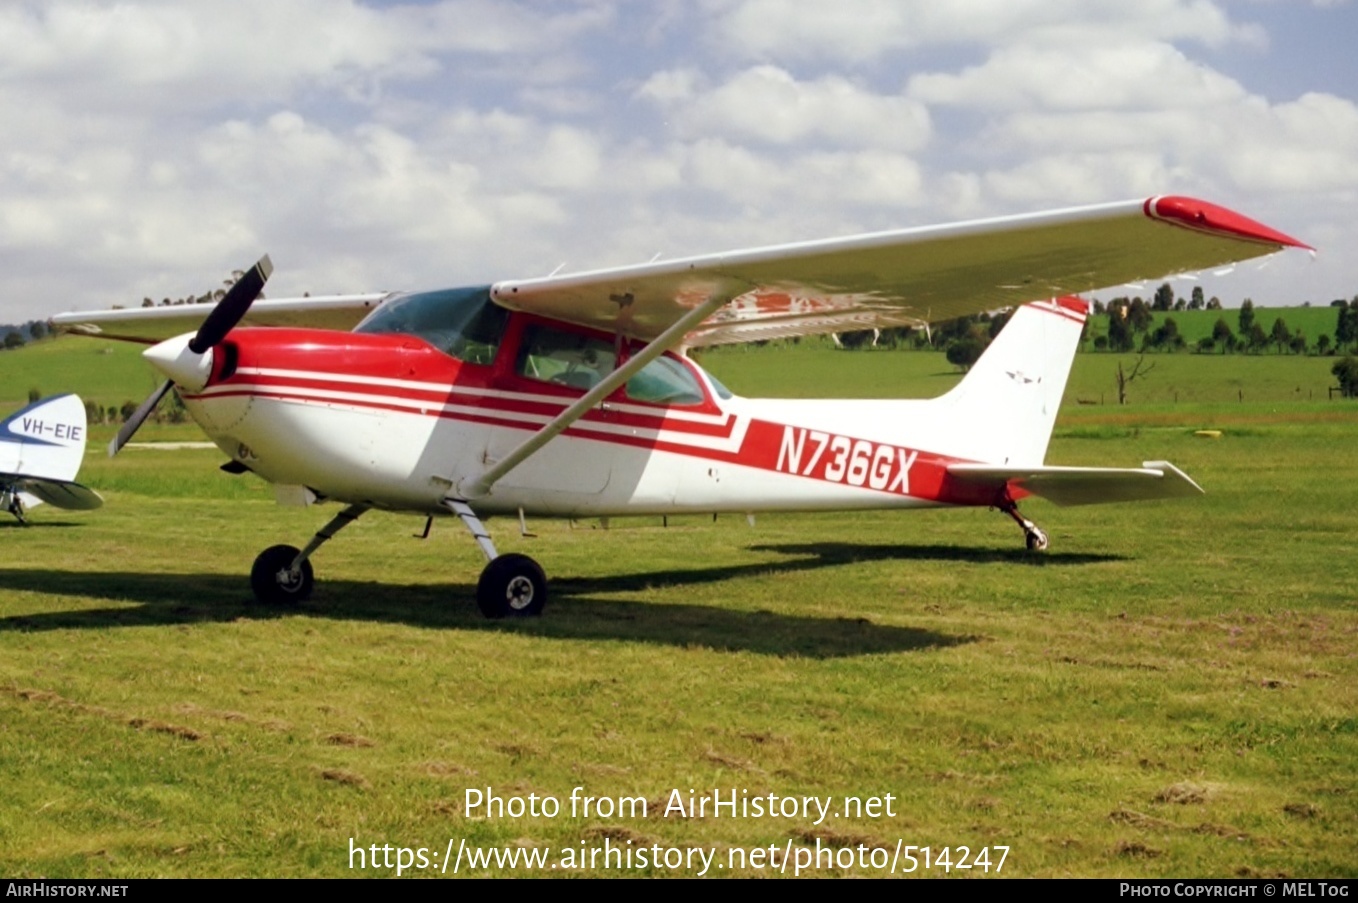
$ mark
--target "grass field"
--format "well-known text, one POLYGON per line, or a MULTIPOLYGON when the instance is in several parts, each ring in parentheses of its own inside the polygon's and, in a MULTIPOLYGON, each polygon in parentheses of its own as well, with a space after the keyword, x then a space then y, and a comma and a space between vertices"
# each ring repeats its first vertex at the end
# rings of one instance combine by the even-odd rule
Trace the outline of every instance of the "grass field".
MULTIPOLYGON (((221 475, 214 451, 133 449, 111 462, 92 449, 81 478, 108 498, 97 513, 35 510, 31 529, 0 522, 0 873, 32 876, 389 875, 395 868, 350 869, 351 847, 425 848, 435 876, 451 843, 548 855, 543 867, 489 865, 472 874, 693 875, 701 866, 631 868, 577 861, 582 850, 694 847, 716 852, 708 874, 779 874, 750 860, 753 851, 928 846, 1004 860, 1002 876, 1358 876, 1358 621, 1354 540, 1358 503, 1358 404, 1328 400, 1326 358, 1163 356, 1124 406, 1078 403, 1114 396, 1112 355, 1080 355, 1048 460, 1117 466, 1166 457, 1208 489, 1202 500, 1062 510, 1036 501, 1024 510, 1051 533, 1052 552, 1031 558, 1011 521, 989 510, 760 517, 753 527, 737 517, 530 523, 538 538, 520 538, 516 523, 490 522, 503 551, 528 551, 548 569, 555 595, 541 620, 487 623, 472 602, 480 555, 461 529, 442 523, 422 542, 416 517, 370 514, 316 555, 317 593, 298 610, 253 605, 244 575, 261 547, 309 538, 330 511, 277 508, 258 480, 221 475), (672 792, 832 798, 827 817, 664 814, 672 792), (559 800, 556 818, 468 812, 468 789, 559 800), (648 813, 570 815, 573 788, 597 799, 643 798, 648 813), (876 814, 847 814, 845 797, 878 798, 876 814)), ((709 353, 703 362, 743 395, 932 395, 957 380, 939 355, 799 349, 709 353)), ((0 395, 21 404, 28 388, 142 395, 151 383, 131 352, 61 354, 61 342, 0 355, 0 395)), ((882 867, 839 859, 811 874, 881 876, 882 867)), ((983 869, 925 869, 914 874, 982 877, 983 869)), ((150 437, 189 438, 191 428, 164 425, 150 437)))

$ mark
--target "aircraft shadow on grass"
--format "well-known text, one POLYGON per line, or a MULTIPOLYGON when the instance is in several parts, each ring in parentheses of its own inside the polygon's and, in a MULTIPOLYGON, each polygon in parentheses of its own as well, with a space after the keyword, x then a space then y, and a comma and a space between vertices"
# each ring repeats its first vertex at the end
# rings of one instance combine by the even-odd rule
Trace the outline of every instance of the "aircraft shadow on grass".
MULTIPOLYGON (((487 621, 476 611, 474 584, 420 584, 396 586, 333 579, 324 581, 316 597, 298 607, 266 607, 254 602, 240 576, 216 574, 166 574, 0 569, 0 589, 99 598, 134 604, 117 607, 37 613, 0 618, 0 633, 71 629, 101 629, 304 616, 406 624, 417 627, 524 633, 555 639, 604 639, 795 657, 828 658, 948 647, 977 641, 974 635, 951 635, 924 629, 876 624, 859 617, 821 618, 706 606, 597 598, 604 594, 700 584, 876 560, 926 559, 983 562, 1026 562, 1025 554, 932 546, 816 543, 751 547, 755 550, 801 556, 787 561, 555 580, 552 613, 542 618, 487 621)), ((1116 556, 1056 555, 1039 559, 1050 565, 1116 560, 1116 556)))

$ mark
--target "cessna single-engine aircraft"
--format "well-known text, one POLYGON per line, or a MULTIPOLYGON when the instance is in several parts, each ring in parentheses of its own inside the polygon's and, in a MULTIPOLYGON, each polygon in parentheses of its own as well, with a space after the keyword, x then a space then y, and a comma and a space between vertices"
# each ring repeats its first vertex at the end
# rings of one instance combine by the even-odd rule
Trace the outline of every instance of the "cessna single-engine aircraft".
POLYGON ((103 500, 96 492, 74 481, 81 465, 86 445, 86 414, 84 404, 77 395, 67 394, 46 399, 33 403, 0 422, 0 506, 15 516, 22 525, 27 523, 26 510, 44 502, 66 509, 87 510, 99 508, 103 500))
POLYGON ((61 315, 54 322, 67 330, 153 343, 144 357, 169 378, 135 413, 109 448, 115 453, 172 385, 236 473, 252 472, 273 484, 281 502, 337 501, 345 506, 303 549, 277 545, 259 554, 250 577, 255 595, 266 603, 306 599, 313 589, 312 554, 346 525, 372 508, 458 516, 489 560, 478 582, 477 603, 487 617, 538 614, 548 598, 544 571, 527 555, 498 553, 480 518, 491 515, 571 516, 966 506, 994 506, 1020 523, 1029 549, 1045 549, 1048 537, 1016 509, 1028 494, 1072 504, 1175 497, 1202 491, 1167 461, 1129 469, 1047 466, 1045 453, 1088 307, 1075 293, 1213 267, 1305 244, 1223 208, 1184 197, 1159 198, 665 261, 613 269, 427 292, 255 301, 272 269, 266 256, 210 311, 173 307, 61 315), (766 400, 737 397, 687 357, 686 350, 722 343, 933 322, 1010 307, 1018 308, 994 343, 954 390, 933 400, 842 401, 766 400))

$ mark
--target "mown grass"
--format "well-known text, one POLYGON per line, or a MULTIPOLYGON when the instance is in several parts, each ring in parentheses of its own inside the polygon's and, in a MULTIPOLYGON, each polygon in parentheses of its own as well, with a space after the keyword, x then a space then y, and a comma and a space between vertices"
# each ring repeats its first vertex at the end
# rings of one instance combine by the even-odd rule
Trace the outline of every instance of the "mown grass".
MULTIPOLYGON (((538 538, 519 538, 515 523, 491 521, 502 550, 529 552, 547 567, 555 596, 541 620, 484 622, 471 602, 480 556, 459 527, 443 522, 422 542, 415 517, 369 514, 316 555, 317 594, 294 611, 255 606, 244 576, 259 548, 307 539, 331 511, 275 508, 265 486, 217 472, 218 452, 134 450, 111 462, 91 453, 81 479, 106 493, 106 508, 87 514, 37 509, 31 529, 0 525, 0 771, 0 871, 14 875, 348 875, 348 843, 429 847, 441 854, 449 837, 520 847, 614 843, 727 846, 814 844, 1010 845, 1005 876, 1355 876, 1358 838, 1358 675, 1354 512, 1358 510, 1358 406, 1272 401, 1067 405, 1049 458, 1062 463, 1124 464, 1167 457, 1209 490, 1197 501, 1064 509, 1033 502, 1024 509, 1052 534, 1052 553, 1030 558, 1009 520, 991 511, 760 516, 753 529, 738 517, 530 524, 538 538), (664 818, 657 807, 672 789, 895 797, 895 816, 827 819, 664 818), (654 803, 647 818, 468 818, 466 788, 567 798, 576 785, 595 796, 639 795, 654 803), (1192 435, 1210 425, 1224 429, 1217 441, 1192 435)), ((705 362, 744 394, 762 394, 740 380, 766 378, 797 395, 827 379, 806 358, 771 352, 709 355, 705 362), (727 360, 750 358, 749 375, 721 370, 727 360)), ((826 394, 882 394, 883 379, 861 374, 826 394)), ((890 368, 926 355, 837 355, 890 368)), ((876 874, 858 867, 817 874, 876 874)))

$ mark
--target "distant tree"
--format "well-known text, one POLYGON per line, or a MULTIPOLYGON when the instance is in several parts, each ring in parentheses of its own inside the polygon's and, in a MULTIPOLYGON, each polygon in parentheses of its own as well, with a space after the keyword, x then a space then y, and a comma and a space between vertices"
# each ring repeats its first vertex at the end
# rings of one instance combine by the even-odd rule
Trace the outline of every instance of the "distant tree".
POLYGON ((1206 308, 1208 310, 1219 310, 1223 309, 1222 303, 1220 301, 1215 295, 1207 301, 1206 308))
POLYGON ((1105 312, 1105 305, 1097 298, 1093 300, 1092 307, 1092 313, 1095 315, 1103 315, 1105 312))
POLYGON ((1348 302, 1344 298, 1340 298, 1331 301, 1329 306, 1333 307, 1340 308, 1348 306, 1348 302))
POLYGON ((28 401, 30 404, 38 401, 43 397, 41 392, 38 388, 34 387, 28 390, 28 401))
POLYGON ((122 421, 127 422, 135 412, 137 407, 137 403, 129 400, 124 402, 119 411, 122 421))
POLYGON ((1175 301, 1174 292, 1170 284, 1167 282, 1160 285, 1155 292, 1151 306, 1151 309, 1155 311, 1167 311, 1172 309, 1175 301))
POLYGON ((1342 350, 1358 340, 1358 309, 1353 306, 1342 306, 1337 309, 1337 320, 1334 340, 1337 347, 1342 350))
POLYGON ((1012 315, 1012 311, 1000 311, 990 317, 987 330, 988 336, 990 340, 994 340, 1009 320, 1012 315))
POLYGON ((1283 352, 1285 346, 1291 341, 1291 332, 1282 318, 1278 317, 1272 327, 1269 338, 1277 347, 1279 354, 1283 352))
POLYGON ((1224 317, 1219 317, 1213 328, 1212 335, 1214 342, 1222 348, 1222 352, 1225 353, 1233 348, 1235 342, 1235 338, 1229 326, 1224 317))
POLYGON ((874 335, 872 330, 860 330, 858 331, 846 332, 838 334, 838 341, 841 347, 847 349, 856 349, 871 345, 874 335))
POLYGON ((1187 309, 1187 302, 1181 297, 1175 301, 1173 309, 1176 311, 1183 311, 1187 309))
POLYGON ((150 308, 155 306, 155 302, 149 297, 144 297, 141 307, 146 308, 150 308))
POLYGON ((1358 397, 1358 358, 1349 355, 1336 362, 1333 366, 1331 372, 1338 380, 1343 397, 1350 398, 1358 397))
POLYGON ((1144 353, 1137 358, 1131 372, 1125 372, 1119 360, 1115 377, 1118 393, 1118 405, 1126 405, 1127 388, 1133 381, 1146 375, 1153 369, 1154 365, 1144 366, 1144 353))
POLYGON ((1153 348, 1173 351, 1181 349, 1185 346, 1185 341, 1179 331, 1176 323, 1172 317, 1165 317, 1164 322, 1148 335, 1143 343, 1143 348, 1153 348))
POLYGON ((1303 331, 1299 329, 1291 337, 1288 346, 1291 351, 1296 354, 1303 355, 1307 353, 1308 345, 1306 338, 1303 331))
POLYGON ((946 348, 945 354, 947 361, 966 372, 974 365, 986 348, 984 341, 976 337, 970 336, 952 341, 946 348))
POLYGON ((1205 305, 1204 296, 1204 292, 1201 286, 1194 286, 1191 293, 1191 299, 1188 305, 1188 310, 1199 310, 1204 309, 1205 305))
POLYGON ((24 340, 21 334, 16 330, 11 330, 6 336, 4 340, 4 349, 11 350, 20 347, 24 344, 24 340))
POLYGON ((1252 352, 1258 352, 1264 350, 1269 342, 1269 337, 1258 323, 1255 322, 1250 325, 1249 331, 1245 339, 1247 348, 1252 352))
POLYGON ((1123 352, 1131 350, 1133 346, 1133 336, 1127 320, 1121 313, 1122 308, 1110 308, 1108 325, 1107 344, 1108 348, 1114 351, 1123 352))
POLYGON ((1094 343, 1094 349, 1097 351, 1103 351, 1107 350, 1109 343, 1108 337, 1105 335, 1100 335, 1095 338, 1094 343))
POLYGON ((29 333, 32 340, 39 340, 43 338, 47 335, 47 329, 46 324, 42 321, 32 321, 29 325, 29 333))
POLYGON ((87 399, 84 403, 87 421, 91 423, 99 424, 104 422, 104 412, 102 406, 97 402, 87 399))
POLYGON ((1153 319, 1152 311, 1139 296, 1132 299, 1127 309, 1127 321, 1133 333, 1145 333, 1153 319))
POLYGON ((1216 342, 1211 336, 1204 336, 1199 339, 1196 346, 1198 353, 1210 353, 1214 350, 1216 342))
POLYGON ((1331 349, 1331 341, 1328 334, 1321 334, 1316 341, 1316 351, 1318 355, 1324 356, 1330 353, 1331 349))
POLYGON ((1239 312, 1238 329, 1240 336, 1246 336, 1250 334, 1251 328, 1255 322, 1255 318, 1254 305, 1251 299, 1247 298, 1243 301, 1239 312))

